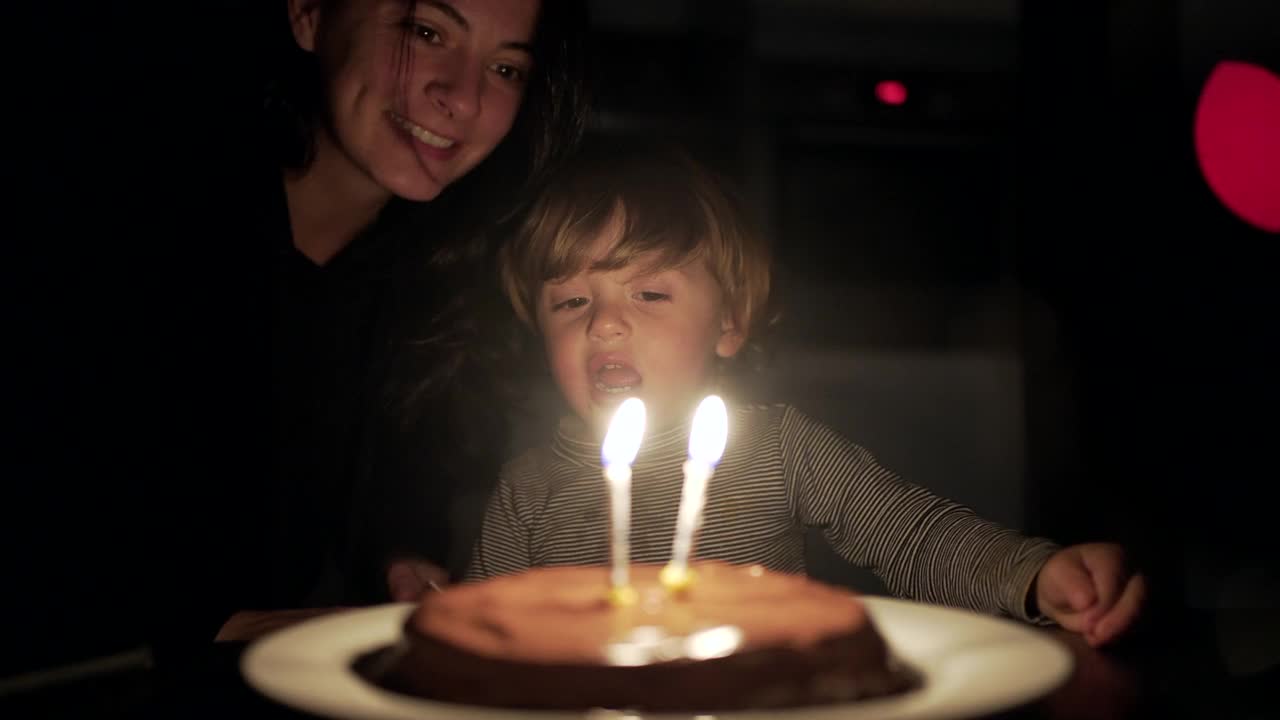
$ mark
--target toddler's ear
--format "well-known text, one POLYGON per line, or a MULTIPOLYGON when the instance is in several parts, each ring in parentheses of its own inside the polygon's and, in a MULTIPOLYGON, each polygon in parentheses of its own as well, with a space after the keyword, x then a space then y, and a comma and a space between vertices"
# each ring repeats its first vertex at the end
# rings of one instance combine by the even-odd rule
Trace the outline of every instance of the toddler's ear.
POLYGON ((717 340, 715 347, 716 354, 721 358, 726 359, 732 358, 740 351, 746 340, 745 334, 741 332, 733 318, 727 315, 722 322, 721 334, 717 340))

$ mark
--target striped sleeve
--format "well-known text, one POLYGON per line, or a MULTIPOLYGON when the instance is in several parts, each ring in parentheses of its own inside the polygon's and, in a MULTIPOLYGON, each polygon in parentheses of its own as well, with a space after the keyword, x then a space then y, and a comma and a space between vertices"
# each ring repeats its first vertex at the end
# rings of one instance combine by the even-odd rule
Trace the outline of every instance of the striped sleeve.
POLYGON ((1028 616, 1026 602, 1033 582, 1041 566, 1058 547, 1049 541, 1028 537, 980 518, 970 509, 937 496, 902 479, 880 465, 868 451, 792 407, 783 416, 780 441, 794 514, 802 525, 819 528, 835 550, 849 562, 875 572, 896 596, 1039 622, 1044 618, 1028 616))
POLYGON ((472 558, 464 577, 464 581, 478 580, 500 575, 517 573, 532 567, 531 531, 526 514, 530 506, 525 495, 525 480, 532 459, 526 456, 508 463, 501 471, 498 483, 487 504, 479 536, 473 551, 472 558))

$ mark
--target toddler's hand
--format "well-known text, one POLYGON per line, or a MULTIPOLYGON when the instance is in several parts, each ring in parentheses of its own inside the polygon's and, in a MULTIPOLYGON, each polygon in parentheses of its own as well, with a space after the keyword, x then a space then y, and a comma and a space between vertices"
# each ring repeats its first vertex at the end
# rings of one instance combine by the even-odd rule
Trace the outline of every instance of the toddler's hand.
POLYGON ((420 558, 407 557, 394 560, 387 567, 386 577, 388 590, 392 600, 397 602, 416 601, 426 592, 434 588, 438 590, 448 584, 448 573, 436 565, 420 558))
POLYGON ((1141 573, 1132 573, 1126 568, 1123 551, 1119 545, 1107 543, 1090 543, 1067 547, 1052 555, 1037 574, 1035 596, 1039 610, 1064 628, 1081 634, 1090 645, 1096 647, 1107 643, 1127 630, 1138 617, 1145 599, 1145 579, 1141 573))

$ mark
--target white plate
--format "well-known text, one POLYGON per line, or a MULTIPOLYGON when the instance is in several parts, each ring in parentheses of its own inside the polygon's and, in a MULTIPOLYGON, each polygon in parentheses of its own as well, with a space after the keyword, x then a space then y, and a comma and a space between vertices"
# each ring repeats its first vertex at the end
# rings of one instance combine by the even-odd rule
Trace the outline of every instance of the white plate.
MULTIPOLYGON (((717 715, 724 720, 754 720, 767 717, 789 720, 910 720, 966 718, 1012 708, 1040 697, 1064 683, 1073 667, 1069 651, 1055 639, 1020 623, 959 610, 879 597, 863 597, 875 621, 896 655, 923 672, 922 687, 899 695, 844 704, 763 712, 734 712, 717 715)), ((263 694, 282 703, 323 716, 356 720, 525 720, 565 720, 582 717, 584 713, 515 711, 439 703, 395 694, 367 683, 350 668, 353 658, 396 641, 412 604, 401 603, 356 610, 310 620, 262 638, 247 649, 240 664, 249 683, 263 694)), ((632 714, 594 711, 585 716, 629 718, 632 714)), ((656 720, 681 715, 645 715, 656 720)))

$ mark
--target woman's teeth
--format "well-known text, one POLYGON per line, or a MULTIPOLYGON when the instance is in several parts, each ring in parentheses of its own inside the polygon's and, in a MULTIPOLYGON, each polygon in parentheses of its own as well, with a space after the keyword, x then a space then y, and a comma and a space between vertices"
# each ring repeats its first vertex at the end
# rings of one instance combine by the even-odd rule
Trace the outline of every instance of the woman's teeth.
POLYGON ((430 146, 442 149, 448 149, 454 145, 455 141, 435 134, 401 116, 392 113, 391 116, 397 123, 407 131, 416 139, 430 146))

